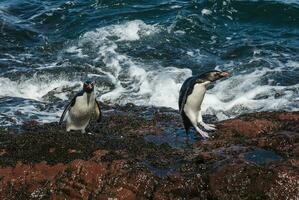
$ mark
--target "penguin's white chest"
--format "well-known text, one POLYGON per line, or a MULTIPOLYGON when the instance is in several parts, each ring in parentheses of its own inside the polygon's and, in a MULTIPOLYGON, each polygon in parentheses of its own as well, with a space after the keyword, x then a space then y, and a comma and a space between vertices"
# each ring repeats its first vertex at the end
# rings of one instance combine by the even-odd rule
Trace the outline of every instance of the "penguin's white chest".
POLYGON ((192 92, 187 98, 184 108, 184 111, 187 112, 191 111, 195 112, 199 112, 197 111, 201 110, 201 106, 204 98, 204 96, 206 92, 206 83, 201 83, 199 84, 195 84, 192 92))
POLYGON ((94 106, 95 98, 94 100, 93 96, 90 96, 89 101, 87 95, 84 94, 83 96, 80 96, 76 98, 76 101, 74 105, 71 110, 71 113, 79 117, 81 116, 83 117, 87 115, 92 114, 94 106))
POLYGON ((69 116, 67 120, 67 129, 80 130, 85 129, 85 128, 88 124, 92 116, 94 111, 95 101, 95 97, 92 93, 88 99, 88 97, 85 92, 85 94, 76 98, 76 102, 75 103, 69 111, 69 116))

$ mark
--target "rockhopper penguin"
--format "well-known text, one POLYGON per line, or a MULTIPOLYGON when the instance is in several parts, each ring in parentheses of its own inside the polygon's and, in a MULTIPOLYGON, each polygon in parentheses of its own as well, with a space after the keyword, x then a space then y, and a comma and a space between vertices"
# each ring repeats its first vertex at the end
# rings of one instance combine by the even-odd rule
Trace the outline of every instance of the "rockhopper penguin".
POLYGON ((198 126, 199 123, 204 129, 209 130, 215 130, 215 126, 211 124, 207 124, 203 122, 202 118, 201 107, 203 99, 207 89, 208 84, 212 83, 221 78, 230 76, 228 72, 215 71, 211 71, 201 75, 193 76, 187 79, 183 84, 180 90, 179 99, 179 110, 182 117, 184 126, 187 134, 192 125, 196 130, 199 133, 205 138, 209 137, 208 133, 202 130, 198 126))
POLYGON ((83 86, 83 90, 78 93, 65 108, 59 122, 60 125, 64 119, 66 114, 68 114, 66 118, 66 131, 68 132, 71 130, 81 130, 82 133, 85 133, 85 129, 89 123, 93 116, 94 117, 96 118, 98 122, 101 120, 101 111, 100 106, 98 101, 97 103, 96 97, 94 91, 94 83, 90 81, 86 81, 83 86))

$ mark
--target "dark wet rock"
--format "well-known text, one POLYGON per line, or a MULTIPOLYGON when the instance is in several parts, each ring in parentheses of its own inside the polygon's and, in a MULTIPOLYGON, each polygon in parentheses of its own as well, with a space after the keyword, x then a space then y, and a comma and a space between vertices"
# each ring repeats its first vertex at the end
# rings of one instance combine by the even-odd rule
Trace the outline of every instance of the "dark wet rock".
POLYGON ((205 174, 201 174, 199 171, 199 173, 195 173, 191 175, 187 176, 176 175, 172 175, 163 180, 159 186, 158 185, 157 190, 155 193, 154 199, 194 199, 207 199, 210 197, 209 190, 208 182, 205 176, 205 174))
POLYGON ((245 154, 244 155, 244 159, 248 161, 252 162, 258 165, 264 165, 270 162, 273 162, 282 160, 283 158, 275 153, 275 152, 267 150, 257 148, 252 151, 250 151, 245 154))
MULTIPOLYGON (((287 199, 294 199, 299 198, 299 112, 270 112, 249 114, 217 123, 217 130, 210 140, 202 140, 194 131, 187 136, 184 132, 179 114, 175 111, 167 108, 140 107, 129 104, 125 106, 113 106, 103 105, 103 121, 98 124, 93 122, 87 131, 93 134, 82 134, 78 132, 66 133, 63 127, 56 123, 42 124, 32 121, 13 129, 1 129, 0 140, 0 199, 106 199, 110 198, 125 199, 287 199)), ((207 117, 213 122, 213 117, 207 117)))
POLYGON ((216 171, 210 174, 210 182, 212 193, 214 198, 219 199, 269 199, 266 192, 270 190, 270 185, 273 181, 273 173, 266 169, 258 166, 240 161, 235 161, 235 162, 227 164, 223 166, 216 171))

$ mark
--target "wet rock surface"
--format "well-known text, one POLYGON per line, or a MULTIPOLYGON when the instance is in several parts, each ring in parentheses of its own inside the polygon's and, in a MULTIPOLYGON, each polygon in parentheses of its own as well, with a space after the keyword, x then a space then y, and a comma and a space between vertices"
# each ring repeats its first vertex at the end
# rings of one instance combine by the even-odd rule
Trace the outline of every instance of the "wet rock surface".
MULTIPOLYGON (((78 132, 67 133, 64 128, 55 123, 45 124, 38 124, 30 121, 17 129, 0 129, 0 199, 151 199, 299 199, 299 112, 273 112, 248 114, 232 119, 215 123, 217 127, 217 131, 213 133, 213 137, 207 140, 203 140, 193 131, 187 136, 184 132, 179 114, 174 110, 163 108, 150 108, 140 107, 129 104, 125 106, 109 106, 103 105, 103 119, 101 123, 92 123, 88 129, 91 134, 82 134, 78 132)), ((211 116, 206 116, 206 121, 211 123, 215 119, 211 116)))

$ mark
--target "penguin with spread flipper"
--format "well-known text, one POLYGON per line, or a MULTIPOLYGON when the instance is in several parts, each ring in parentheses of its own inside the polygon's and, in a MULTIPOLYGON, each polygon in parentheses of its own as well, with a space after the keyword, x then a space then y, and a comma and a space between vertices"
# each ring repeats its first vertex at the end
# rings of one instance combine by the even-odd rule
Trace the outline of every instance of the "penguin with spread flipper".
POLYGON ((209 137, 209 134, 198 127, 199 123, 204 129, 209 130, 215 130, 215 126, 211 124, 207 124, 203 122, 201 110, 201 106, 207 89, 207 86, 211 83, 216 81, 222 78, 230 76, 228 72, 215 71, 211 71, 200 75, 193 76, 185 80, 180 90, 179 97, 179 110, 182 117, 183 123, 187 134, 192 125, 196 130, 202 137, 207 138, 209 137))
POLYGON ((93 117, 95 117, 98 122, 101 120, 101 111, 99 102, 96 100, 96 96, 94 90, 94 83, 90 81, 86 81, 83 86, 83 90, 76 94, 76 95, 65 108, 59 122, 60 125, 66 117, 66 131, 68 132, 72 130, 79 130, 83 133, 85 133, 85 129, 93 117))

